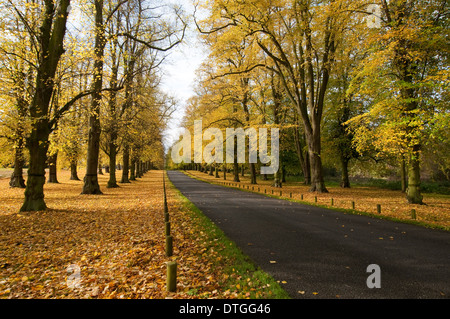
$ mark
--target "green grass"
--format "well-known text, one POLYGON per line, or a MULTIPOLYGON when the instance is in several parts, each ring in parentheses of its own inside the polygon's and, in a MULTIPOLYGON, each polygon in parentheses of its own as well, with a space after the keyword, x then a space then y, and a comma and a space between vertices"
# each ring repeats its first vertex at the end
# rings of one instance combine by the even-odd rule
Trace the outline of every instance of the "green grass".
MULTIPOLYGON (((221 256, 220 261, 211 254, 211 262, 216 270, 223 273, 225 279, 219 283, 223 291, 230 291, 230 293, 237 293, 239 298, 262 299, 290 299, 288 294, 275 279, 254 264, 250 258, 242 252, 240 248, 232 241, 207 217, 191 202, 176 189, 173 184, 169 181, 170 186, 174 189, 183 208, 187 212, 191 215, 192 223, 196 229, 203 232, 203 244, 207 251, 214 251, 216 256, 221 256)), ((195 289, 188 292, 195 296, 197 292, 195 289)))

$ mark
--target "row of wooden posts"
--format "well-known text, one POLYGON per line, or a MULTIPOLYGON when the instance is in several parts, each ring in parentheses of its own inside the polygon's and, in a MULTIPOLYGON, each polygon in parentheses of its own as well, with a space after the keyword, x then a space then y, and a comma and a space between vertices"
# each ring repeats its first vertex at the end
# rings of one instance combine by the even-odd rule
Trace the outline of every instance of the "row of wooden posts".
MULTIPOLYGON (((164 209, 165 231, 165 237, 166 241, 165 248, 165 252, 167 257, 171 257, 173 254, 173 238, 171 235, 171 229, 170 218, 168 210, 166 190, 165 183, 165 174, 163 174, 164 209)), ((167 263, 167 269, 166 288, 168 292, 176 292, 177 274, 177 261, 171 261, 167 263)))
MULTIPOLYGON (((255 186, 245 185, 237 183, 227 182, 222 182, 224 185, 247 189, 250 190, 250 186, 252 191, 255 191, 255 186)), ((411 218, 415 220, 417 217, 416 210, 412 208, 411 213, 411 218)), ((377 209, 377 213, 380 214, 382 213, 381 207, 381 203, 376 205, 377 209)), ((351 209, 355 211, 355 201, 351 201, 351 209)), ((314 202, 318 204, 318 197, 314 195, 314 202)), ((331 206, 335 205, 334 204, 334 200, 332 197, 330 201, 331 206)), ((291 191, 289 194, 289 198, 293 198, 293 194, 291 191)), ((300 194, 300 198, 303 202, 304 198, 303 194, 300 194)), ((281 198, 283 195, 282 191, 280 189, 279 194, 281 198)), ((271 189, 271 193, 272 195, 276 195, 273 189, 271 189)), ((268 189, 264 188, 264 194, 267 194, 267 190, 268 189)), ((262 191, 260 187, 257 188, 258 192, 262 191)))

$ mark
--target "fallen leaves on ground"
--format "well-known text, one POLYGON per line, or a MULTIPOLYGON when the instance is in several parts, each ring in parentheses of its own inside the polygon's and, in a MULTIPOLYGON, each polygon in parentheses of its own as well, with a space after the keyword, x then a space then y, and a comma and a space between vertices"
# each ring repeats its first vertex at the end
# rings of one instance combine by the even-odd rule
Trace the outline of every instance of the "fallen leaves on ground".
POLYGON ((7 179, 0 179, 0 287, 0 298, 237 298, 248 297, 252 285, 250 279, 246 289, 225 289, 221 286, 233 275, 221 271, 221 267, 225 267, 217 247, 206 241, 201 230, 192 220, 192 216, 184 209, 174 189, 167 187, 167 198, 174 240, 174 253, 172 257, 165 257, 165 226, 163 202, 163 171, 150 171, 142 178, 129 184, 120 184, 120 188, 106 189, 107 176, 98 176, 104 195, 81 195, 82 181, 69 181, 69 172, 61 171, 58 177, 61 184, 45 184, 45 199, 49 209, 43 212, 17 213, 22 203, 24 190, 9 188, 7 179), (166 262, 174 260, 178 263, 177 293, 166 293, 166 262))

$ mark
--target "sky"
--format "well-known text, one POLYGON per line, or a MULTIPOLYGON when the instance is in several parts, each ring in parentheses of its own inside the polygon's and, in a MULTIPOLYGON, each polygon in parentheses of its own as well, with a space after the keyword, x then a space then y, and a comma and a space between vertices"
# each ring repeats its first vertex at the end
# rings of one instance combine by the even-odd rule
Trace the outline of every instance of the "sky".
MULTIPOLYGON (((170 95, 175 97, 178 101, 177 109, 172 116, 173 117, 169 124, 169 128, 166 132, 164 142, 166 149, 172 145, 174 141, 178 140, 179 136, 183 130, 180 126, 187 100, 194 95, 194 87, 196 75, 196 71, 202 62, 206 57, 207 53, 207 49, 203 46, 198 38, 198 33, 194 25, 190 25, 184 42, 171 51, 169 56, 163 66, 164 75, 162 79, 162 89, 170 95)), ((193 10, 193 6, 190 0, 176 1, 177 4, 182 4, 183 8, 192 16, 193 10)))

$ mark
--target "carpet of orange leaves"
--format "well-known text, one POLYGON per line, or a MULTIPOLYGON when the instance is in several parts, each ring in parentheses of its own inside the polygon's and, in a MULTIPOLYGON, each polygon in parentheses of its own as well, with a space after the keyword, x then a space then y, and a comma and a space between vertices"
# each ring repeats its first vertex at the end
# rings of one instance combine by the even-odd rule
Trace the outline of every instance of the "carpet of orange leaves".
POLYGON ((167 198, 172 226, 171 234, 174 238, 174 253, 172 257, 165 257, 165 227, 163 200, 163 171, 150 171, 142 178, 129 184, 120 184, 120 188, 106 189, 107 175, 99 177, 103 195, 81 195, 82 181, 69 181, 69 172, 61 171, 58 177, 60 184, 45 184, 45 200, 49 208, 46 212, 18 213, 23 199, 23 189, 9 189, 8 179, 0 179, 0 298, 239 298, 238 293, 220 289, 219 281, 228 276, 220 272, 211 260, 211 254, 206 254, 204 242, 190 215, 184 211, 179 196, 171 186, 167 185, 167 198), (176 259, 178 263, 177 293, 166 293, 166 263, 176 259))
POLYGON ((404 194, 400 191, 395 191, 371 187, 353 187, 348 189, 344 189, 339 187, 327 187, 329 193, 318 194, 308 192, 309 187, 301 183, 285 183, 282 188, 277 188, 271 187, 272 181, 257 180, 258 185, 251 185, 249 176, 240 177, 241 183, 233 183, 233 178, 232 174, 226 174, 227 179, 225 182, 221 171, 218 178, 202 172, 194 171, 186 171, 186 174, 196 178, 223 185, 228 186, 238 187, 245 190, 279 196, 281 191, 281 197, 305 202, 311 204, 316 204, 315 196, 317 199, 317 204, 337 208, 348 209, 352 209, 352 201, 355 202, 355 210, 361 212, 367 213, 379 216, 377 209, 377 204, 381 204, 381 216, 411 221, 413 217, 411 213, 413 209, 416 211, 416 220, 427 225, 450 229, 450 196, 446 195, 427 194, 423 194, 425 205, 420 205, 408 204, 404 194))

